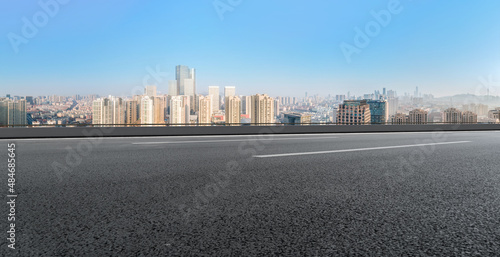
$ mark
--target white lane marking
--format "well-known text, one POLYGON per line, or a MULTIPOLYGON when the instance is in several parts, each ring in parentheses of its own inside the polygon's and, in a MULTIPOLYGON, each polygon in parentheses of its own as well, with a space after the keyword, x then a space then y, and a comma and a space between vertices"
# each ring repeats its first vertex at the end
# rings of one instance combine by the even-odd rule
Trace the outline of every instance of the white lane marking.
MULTIPOLYGON (((407 134, 449 134, 469 132, 475 132, 473 131, 428 131, 426 132, 376 132, 372 133, 368 132, 358 133, 355 132, 351 133, 315 133, 293 134, 260 134, 238 135, 217 135, 195 136, 150 136, 120 137, 83 137, 61 138, 39 138, 17 139, 0 139, 0 141, 43 141, 66 140, 82 140, 95 139, 97 138, 105 140, 124 139, 156 139, 160 138, 164 139, 175 138, 217 138, 224 137, 222 138, 237 137, 257 137, 255 136, 264 137, 280 137, 287 136, 291 137, 296 136, 322 136, 326 135, 343 136, 371 135, 387 135, 400 134, 398 135, 407 134)), ((483 131, 486 132, 492 132, 490 131, 483 131)))
POLYGON ((389 146, 379 147, 363 148, 353 149, 335 150, 325 151, 307 152, 289 153, 279 154, 259 155, 255 155, 252 157, 260 158, 283 157, 289 156, 312 155, 318 154, 339 153, 348 152, 365 151, 374 150, 389 149, 404 148, 424 146, 439 145, 454 144, 469 143, 472 141, 457 141, 455 142, 432 143, 426 144, 403 145, 397 146, 389 146))
POLYGON ((268 141, 289 140, 303 140, 310 139, 308 140, 321 139, 334 139, 339 137, 315 137, 299 138, 295 138, 291 137, 293 138, 284 138, 274 139, 276 138, 266 139, 257 138, 238 140, 213 140, 191 141, 180 141, 158 142, 143 142, 133 143, 131 144, 138 145, 142 145, 163 144, 175 144, 194 143, 206 143, 227 142, 235 142, 256 141, 268 141))

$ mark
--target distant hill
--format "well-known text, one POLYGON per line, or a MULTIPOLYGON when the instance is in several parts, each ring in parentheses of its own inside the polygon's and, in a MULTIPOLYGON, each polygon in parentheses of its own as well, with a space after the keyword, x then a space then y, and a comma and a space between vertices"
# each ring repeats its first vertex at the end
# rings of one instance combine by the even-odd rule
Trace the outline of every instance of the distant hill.
POLYGON ((500 97, 498 96, 493 96, 481 95, 481 96, 470 94, 457 94, 459 95, 440 97, 436 98, 436 100, 446 102, 452 102, 455 104, 469 104, 473 103, 480 104, 478 103, 494 106, 500 106, 500 97))

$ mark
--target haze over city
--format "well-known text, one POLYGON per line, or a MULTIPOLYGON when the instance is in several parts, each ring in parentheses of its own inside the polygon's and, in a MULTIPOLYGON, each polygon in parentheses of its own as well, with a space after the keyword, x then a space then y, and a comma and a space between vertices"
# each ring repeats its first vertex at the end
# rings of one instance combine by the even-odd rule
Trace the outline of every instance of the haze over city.
POLYGON ((247 95, 261 93, 302 97, 306 91, 311 95, 362 94, 383 88, 395 89, 401 95, 413 92, 416 87, 437 97, 459 94, 486 94, 482 89, 485 78, 491 88, 491 95, 498 95, 500 72, 500 22, 497 11, 500 6, 499 1, 449 1, 445 2, 429 1, 300 1, 236 1, 231 6, 225 1, 110 1, 95 1, 60 1, 57 10, 34 2, 8 1, 0 12, 0 34, 4 35, 0 49, 0 95, 47 95, 56 93, 60 95, 89 94, 129 96, 139 87, 144 87, 143 79, 153 70, 159 70, 162 75, 159 80, 152 79, 149 83, 157 86, 159 92, 168 93, 168 80, 176 79, 173 67, 182 63, 197 68, 197 91, 207 94, 209 86, 237 86, 238 94, 247 95), (359 30, 368 35, 369 42, 361 47, 355 45, 359 30), (344 44, 357 47, 358 51, 346 57, 344 44), (36 32, 26 37, 25 26, 35 26, 36 32), (365 30, 374 22, 380 25, 378 30, 365 30), (44 23, 40 12, 45 12, 48 20, 44 23), (383 17, 388 12, 391 18, 383 17))

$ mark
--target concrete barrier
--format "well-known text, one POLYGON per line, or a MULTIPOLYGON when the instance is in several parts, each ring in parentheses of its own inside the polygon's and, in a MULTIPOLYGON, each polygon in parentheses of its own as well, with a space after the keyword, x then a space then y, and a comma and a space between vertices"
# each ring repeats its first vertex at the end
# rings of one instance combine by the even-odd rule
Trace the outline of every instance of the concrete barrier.
POLYGON ((483 131, 500 130, 500 124, 448 124, 434 125, 427 124, 425 125, 320 125, 298 126, 235 126, 231 127, 211 126, 199 127, 195 126, 189 127, 108 127, 104 128, 94 127, 61 127, 19 128, 0 128, 0 139, 54 138, 103 137, 137 137, 160 136, 179 136, 202 135, 234 135, 277 134, 295 134, 318 133, 359 133, 382 132, 421 132, 444 131, 483 131))

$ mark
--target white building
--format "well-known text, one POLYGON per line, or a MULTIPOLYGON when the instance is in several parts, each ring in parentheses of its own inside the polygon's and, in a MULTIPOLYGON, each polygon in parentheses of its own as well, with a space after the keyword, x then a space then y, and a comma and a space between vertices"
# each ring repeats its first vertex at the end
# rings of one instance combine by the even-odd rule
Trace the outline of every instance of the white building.
POLYGON ((147 96, 153 97, 157 95, 157 87, 155 86, 146 86, 145 89, 144 94, 147 96))
POLYGON ((153 97, 147 96, 143 96, 141 99, 141 104, 140 111, 141 115, 140 116, 141 120, 141 124, 153 124, 154 122, 154 102, 153 97))
POLYGON ((237 124, 241 123, 241 99, 237 96, 229 96, 225 98, 225 123, 229 125, 233 124, 237 124))
POLYGON ((236 94, 236 90, 234 86, 226 86, 224 89, 224 95, 225 99, 228 97, 235 96, 236 94))
POLYGON ((212 96, 208 95, 209 96, 199 96, 198 102, 199 101, 198 122, 200 124, 206 125, 207 124, 211 124, 212 120, 213 111, 212 110, 212 96))
POLYGON ((110 96, 107 98, 100 98, 93 101, 92 108, 92 123, 97 125, 102 124, 110 125, 125 124, 125 107, 124 101, 120 98, 110 96))
POLYGON ((172 96, 171 100, 170 101, 170 124, 186 124, 190 123, 190 97, 188 96, 182 95, 180 96, 172 96))
POLYGON ((252 106, 251 111, 252 112, 251 117, 251 124, 266 124, 275 123, 274 106, 274 99, 266 94, 257 94, 252 96, 251 97, 251 102, 252 106))
POLYGON ((209 95, 211 96, 212 100, 212 112, 215 113, 219 112, 220 108, 220 94, 219 87, 217 86, 209 86, 209 95))

